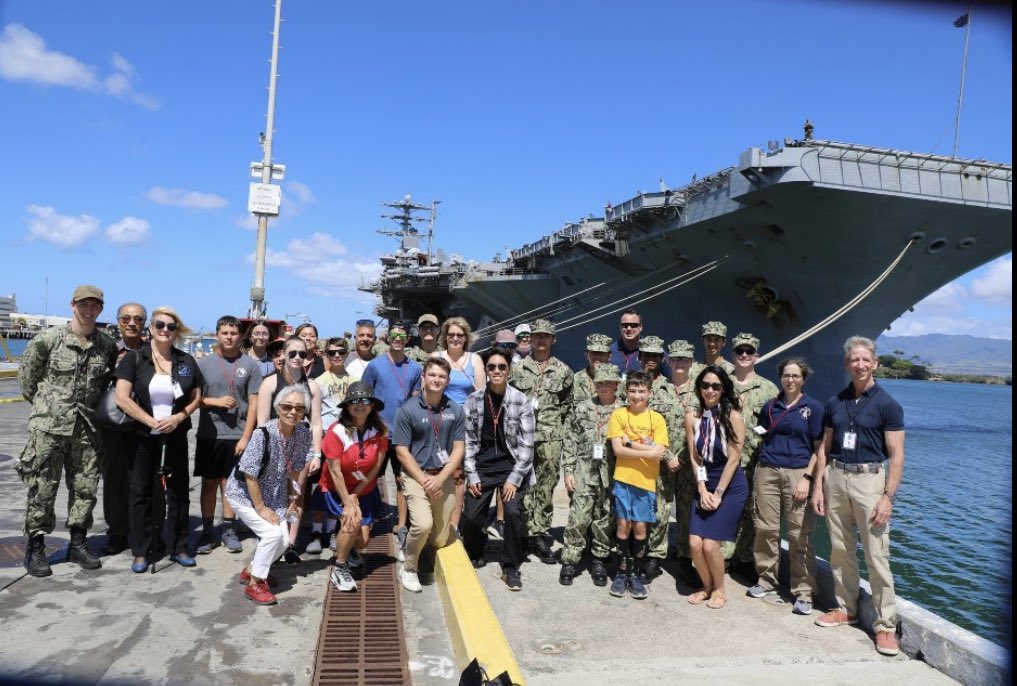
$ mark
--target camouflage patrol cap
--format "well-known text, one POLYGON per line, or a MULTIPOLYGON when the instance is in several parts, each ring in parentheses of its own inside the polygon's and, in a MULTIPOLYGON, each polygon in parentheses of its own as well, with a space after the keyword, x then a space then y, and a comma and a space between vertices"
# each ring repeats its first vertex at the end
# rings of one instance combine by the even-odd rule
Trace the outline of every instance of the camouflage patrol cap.
POLYGON ((752 348, 756 351, 758 351, 760 342, 759 338, 750 333, 739 333, 732 339, 732 348, 736 349, 741 346, 748 346, 752 348))
POLYGON ((683 358, 694 358, 694 346, 686 340, 679 339, 672 342, 668 345, 668 357, 683 358))
POLYGON ((605 382, 620 382, 621 377, 619 368, 615 365, 611 364, 601 364, 599 363, 595 365, 593 379, 594 383, 605 382))
POLYGON ((536 320, 530 325, 530 334, 548 334, 554 336, 555 334, 555 324, 549 320, 541 318, 536 320))
POLYGON ((659 354, 664 355, 664 342, 662 338, 655 336, 645 336, 640 339, 639 352, 642 353, 659 354))
POLYGON ((77 302, 89 298, 97 299, 104 304, 104 295, 101 289, 92 285, 80 285, 75 290, 72 297, 72 302, 77 302))
POLYGON ((432 324, 436 326, 439 325, 438 319, 434 314, 425 313, 418 318, 417 323, 418 326, 425 324, 432 324))
POLYGON ((726 338, 727 328, 722 322, 716 321, 709 321, 702 326, 702 336, 713 335, 721 336, 726 338))
POLYGON ((611 337, 604 334, 597 333, 586 336, 586 350, 590 352, 610 352, 610 349, 612 341, 611 337))

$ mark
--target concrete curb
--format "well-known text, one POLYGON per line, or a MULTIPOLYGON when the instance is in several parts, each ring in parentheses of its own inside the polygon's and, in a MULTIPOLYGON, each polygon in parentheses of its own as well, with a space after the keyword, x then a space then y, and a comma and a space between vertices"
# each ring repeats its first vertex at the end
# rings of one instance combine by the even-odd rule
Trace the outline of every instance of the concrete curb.
POLYGON ((435 559, 435 578, 444 607, 450 640, 461 672, 475 657, 491 679, 506 671, 514 684, 524 685, 525 681, 515 657, 461 542, 457 542, 437 551, 435 559))

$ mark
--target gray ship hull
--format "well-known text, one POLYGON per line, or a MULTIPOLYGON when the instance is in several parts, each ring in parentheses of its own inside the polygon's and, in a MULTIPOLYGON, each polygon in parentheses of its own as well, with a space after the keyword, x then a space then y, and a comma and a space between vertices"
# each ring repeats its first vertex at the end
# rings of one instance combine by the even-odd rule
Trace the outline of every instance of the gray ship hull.
MULTIPOLYGON (((877 336, 905 311, 940 287, 988 261, 1012 251, 1012 174, 1010 166, 807 140, 768 154, 754 148, 743 154, 738 165, 682 189, 642 195, 606 212, 604 219, 590 219, 513 253, 509 264, 450 273, 446 284, 438 284, 425 306, 444 315, 463 314, 481 328, 527 313, 550 313, 561 329, 556 353, 575 367, 582 363, 584 336, 597 331, 617 336, 618 312, 631 303, 644 316, 644 334, 699 342, 701 323, 715 318, 724 321, 731 336, 744 330, 760 337, 764 354, 830 317, 876 281, 903 250, 899 263, 869 295, 829 325, 780 355, 804 355, 816 370, 807 390, 822 398, 844 384, 841 344, 849 335, 877 336), (681 286, 681 275, 695 277, 681 286)), ((389 303, 407 303, 406 291, 390 287, 382 296, 389 303)), ((762 373, 774 378, 775 359, 763 363, 762 373)))

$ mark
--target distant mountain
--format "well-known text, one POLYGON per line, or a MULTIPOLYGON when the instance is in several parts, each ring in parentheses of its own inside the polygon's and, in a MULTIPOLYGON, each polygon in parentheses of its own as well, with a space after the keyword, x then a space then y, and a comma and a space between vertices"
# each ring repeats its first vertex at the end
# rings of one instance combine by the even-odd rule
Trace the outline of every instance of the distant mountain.
POLYGON ((878 353, 894 355, 896 350, 903 351, 905 360, 916 356, 933 371, 941 373, 998 375, 1003 376, 1012 376, 1012 341, 963 335, 928 334, 917 336, 880 336, 877 340, 878 353))

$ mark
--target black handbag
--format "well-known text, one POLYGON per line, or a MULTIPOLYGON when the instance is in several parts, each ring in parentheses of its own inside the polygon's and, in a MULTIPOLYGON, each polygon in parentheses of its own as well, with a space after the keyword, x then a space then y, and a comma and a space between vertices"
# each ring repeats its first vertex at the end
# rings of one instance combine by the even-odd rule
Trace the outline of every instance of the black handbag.
POLYGON ((93 412, 92 419, 93 424, 103 429, 114 431, 133 431, 136 427, 136 421, 120 408, 116 401, 115 386, 111 386, 102 395, 93 412))
MULTIPOLYGON (((257 476, 259 480, 264 474, 267 468, 270 456, 270 437, 266 427, 260 427, 263 437, 263 448, 262 459, 257 476)), ((241 470, 238 462, 234 470, 233 477, 242 483, 245 482, 247 474, 241 470)))

